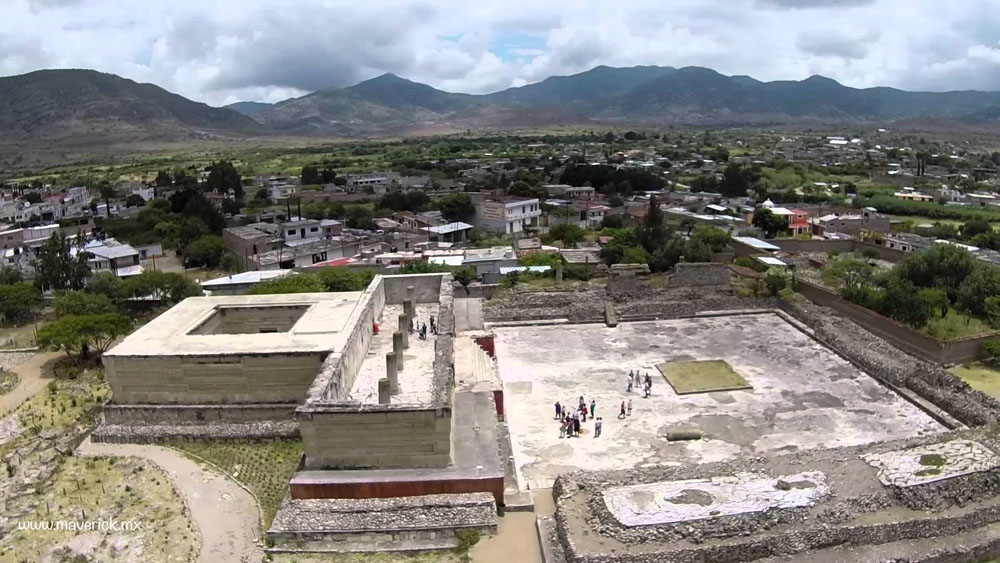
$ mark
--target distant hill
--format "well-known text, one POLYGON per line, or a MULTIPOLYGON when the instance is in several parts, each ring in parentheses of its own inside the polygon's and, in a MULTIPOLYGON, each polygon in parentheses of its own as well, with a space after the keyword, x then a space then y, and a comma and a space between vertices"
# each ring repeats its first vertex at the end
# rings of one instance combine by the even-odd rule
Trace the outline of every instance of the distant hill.
POLYGON ((44 70, 18 76, 0 78, 0 128, 8 132, 30 134, 61 129, 68 133, 99 126, 116 124, 137 130, 161 128, 161 131, 175 129, 198 129, 232 131, 250 131, 258 129, 254 121, 237 112, 192 101, 151 84, 142 84, 110 74, 87 70, 44 70))
POLYGON ((224 106, 223 107, 240 113, 247 116, 252 116, 272 108, 274 104, 270 103, 244 101, 242 102, 238 102, 224 106))
POLYGON ((220 140, 255 135, 369 136, 572 124, 637 126, 675 124, 708 125, 917 122, 937 119, 966 124, 996 124, 1000 110, 1000 93, 971 91, 935 93, 903 91, 891 88, 854 89, 817 75, 801 81, 762 82, 746 76, 726 76, 707 68, 642 66, 627 68, 599 67, 569 76, 552 76, 540 82, 483 95, 445 92, 389 73, 346 88, 329 88, 274 104, 240 102, 220 109, 194 102, 157 87, 90 70, 48 70, 0 79, 0 146, 14 146, 0 157, 0 164, 13 162, 26 146, 58 151, 67 146, 100 146, 112 151, 115 143, 132 145, 145 141, 185 142, 204 139, 220 140))

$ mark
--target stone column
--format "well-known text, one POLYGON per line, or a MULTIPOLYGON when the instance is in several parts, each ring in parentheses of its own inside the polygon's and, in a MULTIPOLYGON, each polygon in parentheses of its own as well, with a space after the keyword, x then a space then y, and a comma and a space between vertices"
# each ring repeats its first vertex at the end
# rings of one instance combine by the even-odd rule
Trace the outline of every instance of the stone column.
POLYGON ((393 332, 393 352, 396 358, 397 364, 397 371, 402 371, 404 367, 403 348, 402 344, 403 334, 399 331, 393 332))
POLYGON ((408 349, 408 339, 410 323, 410 317, 405 313, 398 315, 398 330, 402 335, 402 349, 408 349))
POLYGON ((390 404, 391 401, 390 384, 389 380, 385 378, 378 379, 378 401, 380 405, 390 404))
POLYGON ((396 357, 394 352, 390 352, 386 354, 386 366, 387 380, 389 381, 390 391, 392 394, 398 393, 399 389, 398 376, 398 369, 396 357))
POLYGON ((416 319, 415 309, 414 302, 410 299, 406 299, 404 302, 404 314, 408 316, 411 319, 416 319))
POLYGON ((555 275, 556 283, 562 283, 563 279, 563 267, 561 263, 557 265, 555 275))

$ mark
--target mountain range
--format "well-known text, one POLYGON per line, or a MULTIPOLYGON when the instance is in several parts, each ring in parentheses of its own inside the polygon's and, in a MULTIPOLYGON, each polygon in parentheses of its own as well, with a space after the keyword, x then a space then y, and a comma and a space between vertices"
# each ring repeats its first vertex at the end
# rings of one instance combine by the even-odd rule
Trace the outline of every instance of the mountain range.
POLYGON ((279 135, 360 136, 456 131, 481 128, 537 127, 556 124, 639 126, 668 124, 717 126, 738 125, 880 123, 927 118, 994 124, 1000 121, 1000 92, 962 91, 934 93, 905 91, 886 87, 854 89, 817 75, 804 80, 763 82, 746 76, 727 76, 706 68, 642 66, 623 68, 601 66, 571 76, 556 76, 531 84, 482 95, 445 92, 389 73, 345 88, 329 88, 273 104, 243 101, 219 109, 181 97, 152 84, 141 84, 114 75, 88 70, 45 70, 0 79, 0 127, 7 135, 3 141, 51 146, 143 141, 185 142, 194 139, 224 139, 279 135))

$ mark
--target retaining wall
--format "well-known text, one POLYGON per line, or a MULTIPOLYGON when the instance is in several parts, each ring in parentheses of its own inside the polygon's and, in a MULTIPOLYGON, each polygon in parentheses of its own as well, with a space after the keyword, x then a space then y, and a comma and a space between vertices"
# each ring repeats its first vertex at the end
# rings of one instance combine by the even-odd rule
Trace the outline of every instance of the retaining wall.
POLYGON ((345 408, 340 412, 323 411, 317 412, 299 412, 299 425, 305 448, 305 469, 342 469, 443 467, 451 463, 451 409, 423 410, 391 410, 387 409, 355 411, 345 408))
POLYGON ((221 423, 244 423, 260 421, 294 420, 297 403, 275 404, 221 405, 129 405, 109 403, 103 407, 104 423, 112 425, 123 424, 136 424, 157 425, 221 423))
MULTIPOLYGON (((442 281, 447 274, 433 273, 429 274, 414 274, 382 277, 386 304, 402 304, 405 299, 407 286, 414 286, 414 298, 416 303, 429 303, 438 302, 441 291, 442 281)), ((448 275, 450 281, 451 276, 448 275)))
POLYGON ((115 402, 122 404, 203 404, 300 402, 305 395, 320 368, 325 355, 318 353, 275 353, 263 355, 207 355, 156 357, 136 357, 105 356, 103 360, 115 402))
POLYGON ((850 302, 844 299, 827 289, 809 282, 798 280, 796 286, 797 291, 818 305, 829 307, 904 351, 927 361, 948 365, 984 359, 989 356, 983 348, 983 343, 1000 337, 1000 333, 995 332, 987 335, 960 339, 942 343, 905 325, 850 302))

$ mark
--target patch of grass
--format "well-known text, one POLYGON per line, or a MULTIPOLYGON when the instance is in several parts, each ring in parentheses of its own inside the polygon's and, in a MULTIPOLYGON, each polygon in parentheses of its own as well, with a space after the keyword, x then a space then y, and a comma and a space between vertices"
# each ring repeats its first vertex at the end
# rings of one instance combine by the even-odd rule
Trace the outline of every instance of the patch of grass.
POLYGON ((932 467, 915 472, 915 476, 920 477, 925 477, 937 475, 941 473, 940 469, 932 467))
POLYGON ((937 315, 933 316, 924 327, 920 329, 923 333, 940 341, 947 341, 970 336, 975 336, 995 332, 985 321, 969 316, 954 309, 950 309, 944 319, 937 315))
POLYGON ((922 466, 939 467, 943 466, 947 463, 947 459, 943 456, 939 454, 924 454, 919 458, 919 462, 922 466))
POLYGON ((995 398, 1000 398, 1000 369, 994 368, 982 363, 968 364, 970 365, 957 366, 952 369, 952 373, 967 383, 973 388, 995 398))
MULTIPOLYGON (((19 406, 14 412, 20 425, 32 434, 55 428, 65 428, 71 431, 79 431, 93 424, 100 409, 111 393, 101 368, 74 368, 74 369, 72 379, 58 376, 47 384, 47 388, 19 406)), ((63 366, 55 366, 56 373, 62 373, 63 366)))
POLYGON ((11 500, 6 513, 23 513, 16 520, 38 522, 134 521, 141 523, 141 530, 118 531, 44 530, 18 530, 15 520, 10 520, 9 533, 0 544, 0 561, 71 560, 72 553, 87 550, 87 561, 105 560, 188 561, 197 558, 200 541, 198 532, 185 512, 185 506, 166 475, 151 462, 132 458, 79 458, 69 457, 64 459, 50 480, 36 489, 37 495, 11 500), (71 540, 74 550, 69 552, 66 546, 71 540), (71 555, 63 560, 60 555, 71 555))
MULTIPOLYGON (((22 326, 0 328, 0 349, 6 349, 29 348, 35 346, 36 326, 33 322, 22 326)), ((45 321, 38 320, 37 328, 39 329, 46 324, 45 321)))
POLYGON ((266 441, 172 441, 169 445, 189 455, 196 461, 204 460, 214 464, 232 478, 252 491, 260 504, 264 519, 264 529, 269 527, 286 493, 289 479, 297 467, 303 450, 303 443, 298 441, 268 440, 266 441))
POLYGON ((741 376, 724 360, 710 360, 706 361, 670 362, 661 363, 656 366, 679 395, 729 390, 752 389, 751 385, 741 376))

